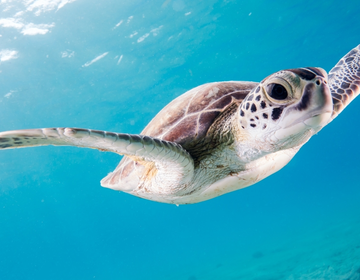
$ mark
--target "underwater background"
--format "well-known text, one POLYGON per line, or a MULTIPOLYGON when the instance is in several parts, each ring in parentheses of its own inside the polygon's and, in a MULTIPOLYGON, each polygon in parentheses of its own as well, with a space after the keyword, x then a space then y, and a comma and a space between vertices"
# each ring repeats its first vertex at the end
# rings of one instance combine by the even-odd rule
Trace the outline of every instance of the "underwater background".
MULTIPOLYGON (((99 279, 136 280, 140 279, 175 280, 252 279, 256 280, 329 279, 360 280, 360 109, 360 98, 353 101, 339 117, 310 140, 284 169, 255 185, 202 203, 177 207, 145 200, 123 193, 100 187, 100 180, 117 167, 120 156, 95 150, 70 147, 44 147, 0 151, 0 279, 99 279)), ((358 0, 328 1, 248 1, 216 0, 198 1, 176 0, 0 0, 0 131, 47 127, 79 127, 126 133, 139 133, 161 108, 185 91, 207 82, 237 80, 258 81, 281 69, 310 66, 322 67, 328 71, 349 51, 360 43, 360 5, 358 0)))

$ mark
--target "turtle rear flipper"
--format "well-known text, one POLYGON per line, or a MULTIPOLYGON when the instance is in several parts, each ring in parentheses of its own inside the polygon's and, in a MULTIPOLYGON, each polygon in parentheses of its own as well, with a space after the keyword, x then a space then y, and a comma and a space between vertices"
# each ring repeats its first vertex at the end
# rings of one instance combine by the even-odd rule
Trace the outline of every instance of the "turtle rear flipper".
MULTIPOLYGON (((194 166, 193 159, 186 150, 176 143, 162 140, 147 136, 115 133, 103 131, 74 128, 45 128, 43 129, 36 129, 9 131, 0 133, 0 149, 7 149, 27 147, 51 145, 58 146, 73 146, 97 149, 101 151, 107 151, 128 156, 134 161, 146 166, 152 172, 153 176, 146 178, 142 178, 144 180, 153 180, 156 185, 163 186, 178 186, 184 185, 192 179, 194 170, 194 166)), ((121 187, 109 184, 107 179, 111 178, 111 172, 107 177, 102 180, 102 185, 106 187, 117 189, 122 189, 121 187)), ((176 190, 166 190, 169 192, 176 192, 176 190)), ((137 180, 141 183, 141 177, 137 180)), ((152 184, 150 181, 146 184, 152 184)), ((129 188, 125 190, 131 191, 129 188)))
POLYGON ((355 99, 360 92, 360 44, 357 47, 353 49, 340 60, 330 72, 328 76, 329 86, 333 100, 333 113, 330 121, 337 117, 346 106, 355 99))

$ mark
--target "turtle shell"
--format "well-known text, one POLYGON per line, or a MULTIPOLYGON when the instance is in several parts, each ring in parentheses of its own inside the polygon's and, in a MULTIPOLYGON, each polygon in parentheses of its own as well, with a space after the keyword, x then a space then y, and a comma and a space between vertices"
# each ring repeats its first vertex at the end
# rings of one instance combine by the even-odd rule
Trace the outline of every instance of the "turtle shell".
POLYGON ((178 143, 186 149, 188 146, 204 137, 216 118, 234 102, 239 104, 246 96, 257 84, 252 82, 218 82, 205 84, 188 91, 171 102, 159 112, 145 128, 141 134, 150 136, 164 140, 178 143))
MULTIPOLYGON (((195 143, 199 143, 206 135, 209 129, 216 119, 228 108, 235 103, 239 106, 242 101, 251 90, 259 84, 252 82, 216 82, 202 85, 190 90, 172 101, 157 114, 145 128, 141 134, 168 141, 176 142, 184 148, 193 156, 192 149, 195 143)), ((132 180, 142 174, 144 167, 130 158, 125 156, 119 164, 115 171, 110 174, 102 181, 102 185, 109 187, 122 181, 132 185, 132 180)), ((134 188, 129 185, 129 189, 134 188)))

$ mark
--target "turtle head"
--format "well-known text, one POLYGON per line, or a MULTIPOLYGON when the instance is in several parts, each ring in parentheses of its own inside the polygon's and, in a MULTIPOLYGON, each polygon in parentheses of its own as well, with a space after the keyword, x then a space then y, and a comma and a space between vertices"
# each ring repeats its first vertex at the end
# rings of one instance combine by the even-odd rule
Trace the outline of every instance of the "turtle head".
POLYGON ((239 116, 240 128, 250 142, 258 149, 270 151, 292 148, 304 144, 312 135, 316 133, 329 122, 333 109, 332 97, 327 82, 327 75, 326 71, 320 68, 309 68, 302 68, 285 70, 277 72, 267 77, 255 88, 248 94, 239 107, 239 116))

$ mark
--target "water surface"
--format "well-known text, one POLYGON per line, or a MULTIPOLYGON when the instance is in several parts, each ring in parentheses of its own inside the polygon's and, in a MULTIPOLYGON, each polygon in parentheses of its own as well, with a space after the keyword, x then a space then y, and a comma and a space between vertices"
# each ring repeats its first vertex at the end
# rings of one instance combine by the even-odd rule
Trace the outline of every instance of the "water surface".
MULTIPOLYGON (((46 147, 0 151, 0 279, 158 279, 188 280, 273 279, 360 279, 360 209, 359 156, 359 100, 355 100, 337 119, 315 136, 283 170, 254 186, 202 203, 180 207, 152 202, 100 187, 99 181, 116 167, 120 157, 114 154, 70 147, 46 147)), ((123 1, 65 0, 31 1, 1 0, 0 6, 0 131, 44 127, 81 127, 118 132, 139 133, 161 108, 173 99, 191 88, 207 82, 237 80, 259 81, 278 70, 306 66, 319 66, 329 71, 343 55, 360 43, 359 1, 231 1, 139 0, 123 1)))

